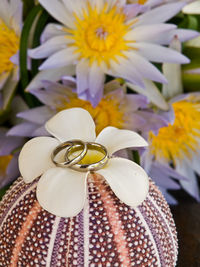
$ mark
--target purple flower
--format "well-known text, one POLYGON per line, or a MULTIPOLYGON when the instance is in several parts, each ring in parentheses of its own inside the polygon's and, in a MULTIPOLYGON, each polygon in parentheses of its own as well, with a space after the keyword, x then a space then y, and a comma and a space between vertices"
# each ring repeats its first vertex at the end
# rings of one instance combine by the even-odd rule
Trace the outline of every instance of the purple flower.
POLYGON ((105 85, 104 90, 105 94, 97 106, 93 107, 89 101, 83 99, 79 99, 77 95, 74 91, 76 87, 76 82, 69 80, 65 80, 63 84, 44 81, 43 83, 44 89, 40 90, 33 90, 32 93, 45 105, 43 106, 24 111, 19 113, 17 117, 24 119, 22 123, 18 124, 9 131, 9 135, 24 136, 32 137, 35 136, 48 135, 44 127, 45 122, 58 112, 65 109, 75 107, 80 107, 86 109, 91 115, 95 121, 97 134, 104 128, 108 126, 113 126, 122 129, 128 129, 136 131, 142 131, 143 127, 148 128, 149 122, 155 119, 152 111, 145 110, 148 106, 148 102, 146 96, 125 93, 125 89, 115 80, 106 84, 105 85))
POLYGON ((0 128, 0 188, 2 188, 7 185, 11 183, 13 181, 19 176, 18 161, 19 150, 22 145, 24 144, 25 140, 24 138, 12 136, 6 136, 7 130, 9 129, 4 128, 0 128))

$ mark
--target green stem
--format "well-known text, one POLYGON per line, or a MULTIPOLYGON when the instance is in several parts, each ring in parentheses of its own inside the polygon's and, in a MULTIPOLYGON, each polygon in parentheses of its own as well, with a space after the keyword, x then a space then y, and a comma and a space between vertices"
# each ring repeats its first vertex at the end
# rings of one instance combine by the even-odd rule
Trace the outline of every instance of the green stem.
POLYGON ((34 21, 38 13, 42 11, 43 9, 41 6, 37 5, 31 11, 27 17, 25 21, 21 36, 20 45, 20 67, 21 87, 21 92, 25 100, 30 107, 34 107, 34 99, 30 94, 25 92, 25 89, 29 83, 29 74, 27 66, 27 58, 28 43, 30 31, 34 21))
POLYGON ((139 152, 137 151, 133 151, 133 156, 134 162, 138 164, 139 166, 140 164, 140 159, 139 152))
MULTIPOLYGON (((32 46, 33 49, 39 45, 40 45, 40 40, 41 34, 43 31, 44 27, 45 27, 49 17, 48 13, 44 10, 42 10, 42 11, 36 25, 32 46)), ((31 69, 32 79, 38 72, 38 70, 40 62, 41 61, 37 60, 32 59, 32 64, 31 62, 32 67, 31 69)))

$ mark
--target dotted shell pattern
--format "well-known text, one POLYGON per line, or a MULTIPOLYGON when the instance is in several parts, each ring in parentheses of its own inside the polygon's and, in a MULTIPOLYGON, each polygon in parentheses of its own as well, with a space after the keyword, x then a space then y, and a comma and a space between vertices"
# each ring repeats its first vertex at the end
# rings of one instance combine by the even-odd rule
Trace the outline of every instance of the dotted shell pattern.
POLYGON ((31 266, 38 267, 46 266, 55 267, 75 266, 82 267, 96 267, 100 266, 111 267, 119 266, 126 267, 131 266, 148 267, 174 267, 176 263, 178 247, 177 244, 177 235, 174 222, 168 206, 162 195, 154 183, 150 179, 150 188, 149 193, 145 201, 138 207, 133 209, 121 202, 113 193, 110 188, 100 176, 94 175, 88 179, 88 196, 84 208, 77 216, 69 218, 63 218, 53 215, 42 209, 36 199, 36 193, 37 180, 30 184, 26 185, 20 177, 6 194, 0 204, 0 266, 7 267, 27 267, 31 266))

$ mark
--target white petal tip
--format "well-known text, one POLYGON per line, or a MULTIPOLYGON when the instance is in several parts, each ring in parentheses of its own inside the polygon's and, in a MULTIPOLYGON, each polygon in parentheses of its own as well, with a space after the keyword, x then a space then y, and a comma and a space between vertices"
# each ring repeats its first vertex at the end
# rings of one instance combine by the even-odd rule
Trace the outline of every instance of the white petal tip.
POLYGON ((183 61, 180 63, 185 64, 189 64, 190 63, 190 59, 186 57, 184 57, 183 61))
POLYGON ((43 64, 39 67, 39 71, 45 70, 46 69, 44 64, 43 64))
POLYGON ((33 51, 31 50, 33 49, 28 49, 28 55, 29 57, 33 57, 34 55, 33 51))
POLYGON ((163 84, 168 84, 168 81, 164 76, 161 82, 163 84))

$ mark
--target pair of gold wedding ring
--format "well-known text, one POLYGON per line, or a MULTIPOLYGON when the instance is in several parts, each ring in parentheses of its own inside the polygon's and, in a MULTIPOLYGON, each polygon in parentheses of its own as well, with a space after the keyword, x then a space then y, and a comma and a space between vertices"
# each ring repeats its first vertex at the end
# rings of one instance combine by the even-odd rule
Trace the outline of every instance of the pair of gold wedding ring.
POLYGON ((62 143, 55 148, 51 155, 51 158, 55 165, 59 167, 68 167, 74 170, 84 172, 90 171, 94 171, 100 169, 108 162, 109 156, 107 150, 103 145, 93 142, 84 142, 80 140, 72 140, 62 143), (100 161, 92 163, 93 164, 81 164, 81 159, 82 161, 88 152, 88 150, 93 150, 98 151, 103 154, 102 155, 102 159, 100 161), (63 150, 65 150, 64 158, 64 162, 58 162, 60 161, 56 160, 56 156, 63 150), (79 154, 71 159, 69 157, 70 154, 73 155, 72 153, 79 151, 81 152, 79 154))

